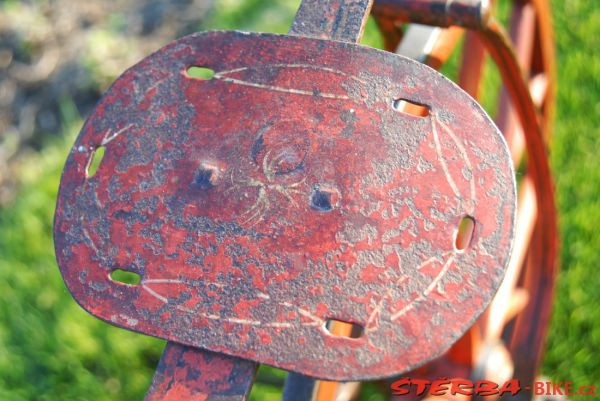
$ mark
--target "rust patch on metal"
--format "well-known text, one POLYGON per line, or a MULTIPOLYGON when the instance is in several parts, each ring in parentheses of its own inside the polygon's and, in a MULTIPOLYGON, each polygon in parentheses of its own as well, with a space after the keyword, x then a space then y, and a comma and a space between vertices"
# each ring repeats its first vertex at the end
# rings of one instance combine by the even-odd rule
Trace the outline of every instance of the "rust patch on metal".
POLYGON ((152 383, 144 399, 146 401, 158 401, 162 400, 179 401, 201 400, 206 401, 245 401, 249 394, 256 370, 256 363, 220 354, 213 353, 173 343, 167 343, 164 353, 159 363, 152 383))

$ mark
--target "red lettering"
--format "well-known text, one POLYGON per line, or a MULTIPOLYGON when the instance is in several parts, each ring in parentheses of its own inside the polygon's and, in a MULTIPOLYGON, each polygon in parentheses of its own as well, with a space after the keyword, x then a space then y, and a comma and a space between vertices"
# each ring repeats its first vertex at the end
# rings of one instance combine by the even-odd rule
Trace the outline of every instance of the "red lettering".
POLYGON ((409 387, 410 389, 411 382, 410 378, 405 377, 393 382, 391 385, 391 388, 393 395, 405 395, 410 393, 409 387), (406 386, 409 388, 404 388, 404 386, 406 386))
MULTIPOLYGON (((416 389, 415 396, 421 396, 427 393, 432 396, 456 395, 465 396, 471 396, 476 395, 484 397, 493 396, 497 395, 501 397, 508 393, 512 396, 516 396, 524 389, 518 379, 512 379, 505 382, 501 385, 488 380, 482 380, 475 382, 467 379, 457 378, 451 379, 441 378, 432 382, 425 379, 412 379, 408 377, 404 377, 391 383, 391 391, 393 396, 405 395, 410 394, 413 387, 416 389)), ((596 396, 596 386, 582 386, 576 389, 573 382, 539 382, 535 381, 531 389, 533 395, 538 396, 544 395, 567 396, 596 396)))
POLYGON ((596 396, 595 389, 596 391, 596 386, 582 386, 581 388, 580 386, 579 394, 585 396, 596 396), (585 391, 585 390, 589 390, 590 391, 585 391))
POLYGON ((570 396, 572 396, 573 382, 565 382, 564 385, 565 391, 565 395, 570 396))
POLYGON ((486 396, 497 395, 498 393, 498 386, 495 382, 484 380, 480 380, 482 381, 477 381, 475 387, 475 394, 482 396, 486 396))
POLYGON ((469 380, 463 379, 453 379, 451 382, 452 386, 450 392, 452 396, 457 394, 464 395, 469 395, 469 396, 473 395, 473 382, 469 380))
POLYGON ((449 389, 450 381, 445 379, 440 379, 442 380, 437 380, 432 383, 431 387, 430 394, 434 396, 441 396, 446 395, 449 389))
POLYGON ((504 383, 502 387, 501 387, 499 391, 499 395, 502 396, 506 393, 511 393, 513 396, 517 394, 522 390, 520 386, 519 382, 517 379, 513 379, 504 383))
POLYGON ((535 382, 534 385, 534 395, 545 395, 545 383, 543 382, 535 382))
POLYGON ((552 382, 552 395, 563 395, 565 394, 561 391, 561 387, 563 386, 563 383, 562 382, 556 383, 552 382))
POLYGON ((413 381, 412 379, 412 384, 417 386, 417 390, 416 395, 423 395, 427 389, 428 385, 429 387, 430 382, 429 380, 419 379, 414 379, 413 381))

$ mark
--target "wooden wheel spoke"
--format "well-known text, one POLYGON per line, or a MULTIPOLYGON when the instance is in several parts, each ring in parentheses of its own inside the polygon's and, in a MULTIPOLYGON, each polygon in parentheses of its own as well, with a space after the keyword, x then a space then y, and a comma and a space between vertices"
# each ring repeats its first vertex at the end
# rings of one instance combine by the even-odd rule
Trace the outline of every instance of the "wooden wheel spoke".
POLYGON ((530 83, 529 85, 530 91, 534 104, 537 108, 541 109, 544 104, 548 94, 549 86, 549 82, 548 77, 546 73, 542 72, 535 75, 530 79, 530 83))
POLYGON ((430 66, 435 69, 439 69, 447 60, 458 43, 464 32, 463 28, 455 27, 445 28, 428 26, 417 24, 411 24, 406 31, 402 40, 397 49, 397 53, 414 59, 430 66))
POLYGON ((505 318, 505 322, 508 322, 524 310, 530 300, 529 291, 524 288, 515 288, 512 293, 512 295, 508 305, 506 309, 505 318))
POLYGON ((474 98, 478 99, 484 69, 485 55, 485 47, 481 41, 474 32, 467 32, 464 44, 464 48, 469 49, 469 52, 463 52, 458 82, 461 87, 474 98))
MULTIPOLYGON (((521 161, 526 150, 526 140, 521 125, 517 122, 517 117, 512 108, 510 110, 510 117, 505 123, 504 130, 513 162, 515 166, 518 166, 521 161)), ((548 90, 548 81, 546 73, 539 73, 532 77, 529 82, 529 89, 534 106, 539 110, 542 108, 547 98, 548 90)))
MULTIPOLYGON (((510 311, 512 302, 515 296, 515 288, 521 275, 522 268, 524 264, 531 241, 538 214, 535 190, 530 180, 526 177, 521 186, 519 198, 516 228, 515 244, 513 250, 506 275, 497 293, 488 309, 486 319, 485 340, 500 339, 503 328, 508 320, 514 317, 514 310, 510 311)), ((515 307, 525 299, 523 295, 521 299, 516 301, 515 307)))

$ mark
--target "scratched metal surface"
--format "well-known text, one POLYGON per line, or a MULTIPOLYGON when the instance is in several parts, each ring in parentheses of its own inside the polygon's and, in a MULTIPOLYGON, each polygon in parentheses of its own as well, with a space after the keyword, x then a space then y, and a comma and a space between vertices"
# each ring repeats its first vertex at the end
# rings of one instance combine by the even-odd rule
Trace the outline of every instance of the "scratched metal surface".
POLYGON ((65 281, 76 300, 90 313, 113 324, 139 332, 331 380, 363 380, 396 375, 421 364, 446 350, 474 321, 489 302, 503 276, 511 248, 515 209, 515 187, 510 158, 500 133, 478 105, 446 78, 421 64, 396 55, 350 44, 298 37, 231 32, 193 34, 168 45, 124 73, 109 90, 86 123, 68 157, 60 185, 54 229, 57 259, 65 281), (358 340, 332 336, 323 326, 329 318, 362 324, 364 334, 358 340), (455 250, 454 239, 459 221, 467 214, 476 220, 474 236, 466 251, 455 250), (391 105, 398 97, 429 106, 429 117, 417 117, 396 111, 391 105), (139 285, 125 285, 109 279, 112 269, 135 271, 142 276, 139 285), (106 153, 96 175, 86 179, 86 167, 95 148, 105 145, 106 153), (217 75, 206 81, 186 77, 185 70, 192 65, 211 67, 217 75))
POLYGON ((168 342, 158 365, 153 381, 143 401, 159 401, 163 400, 176 401, 191 401, 195 400, 210 401, 245 401, 249 394, 256 370, 256 363, 224 355, 205 351, 175 343, 168 342))

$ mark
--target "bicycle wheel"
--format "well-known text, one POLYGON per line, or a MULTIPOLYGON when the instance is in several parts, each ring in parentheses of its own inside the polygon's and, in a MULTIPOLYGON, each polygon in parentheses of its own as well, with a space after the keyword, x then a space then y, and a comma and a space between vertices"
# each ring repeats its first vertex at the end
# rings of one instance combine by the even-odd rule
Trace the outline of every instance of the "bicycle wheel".
MULTIPOLYGON (((554 62, 553 39, 549 3, 545 0, 509 1, 498 5, 510 8, 510 34, 506 34, 493 16, 482 14, 478 24, 462 23, 470 29, 466 34, 462 52, 458 83, 475 98, 479 98, 487 52, 491 55, 501 75, 503 87, 498 94, 499 102, 496 120, 508 143, 518 176, 519 201, 515 245, 505 280, 491 304, 471 330, 442 357, 413 372, 409 376, 434 378, 445 377, 463 377, 475 380, 486 379, 501 383, 512 378, 518 378, 523 387, 530 386, 535 378, 543 353, 545 337, 548 326, 557 268, 557 255, 558 243, 552 179, 548 162, 547 144, 550 137, 554 106, 554 62)), ((383 35, 386 49, 396 48, 399 53, 415 58, 435 68, 442 67, 459 41, 463 29, 412 25, 401 30, 403 22, 431 22, 432 16, 412 14, 407 19, 406 10, 412 1, 377 1, 373 10, 383 35)), ((524 390, 517 397, 521 399, 531 399, 531 391, 524 390)), ((448 25, 455 22, 448 18, 448 25)))

